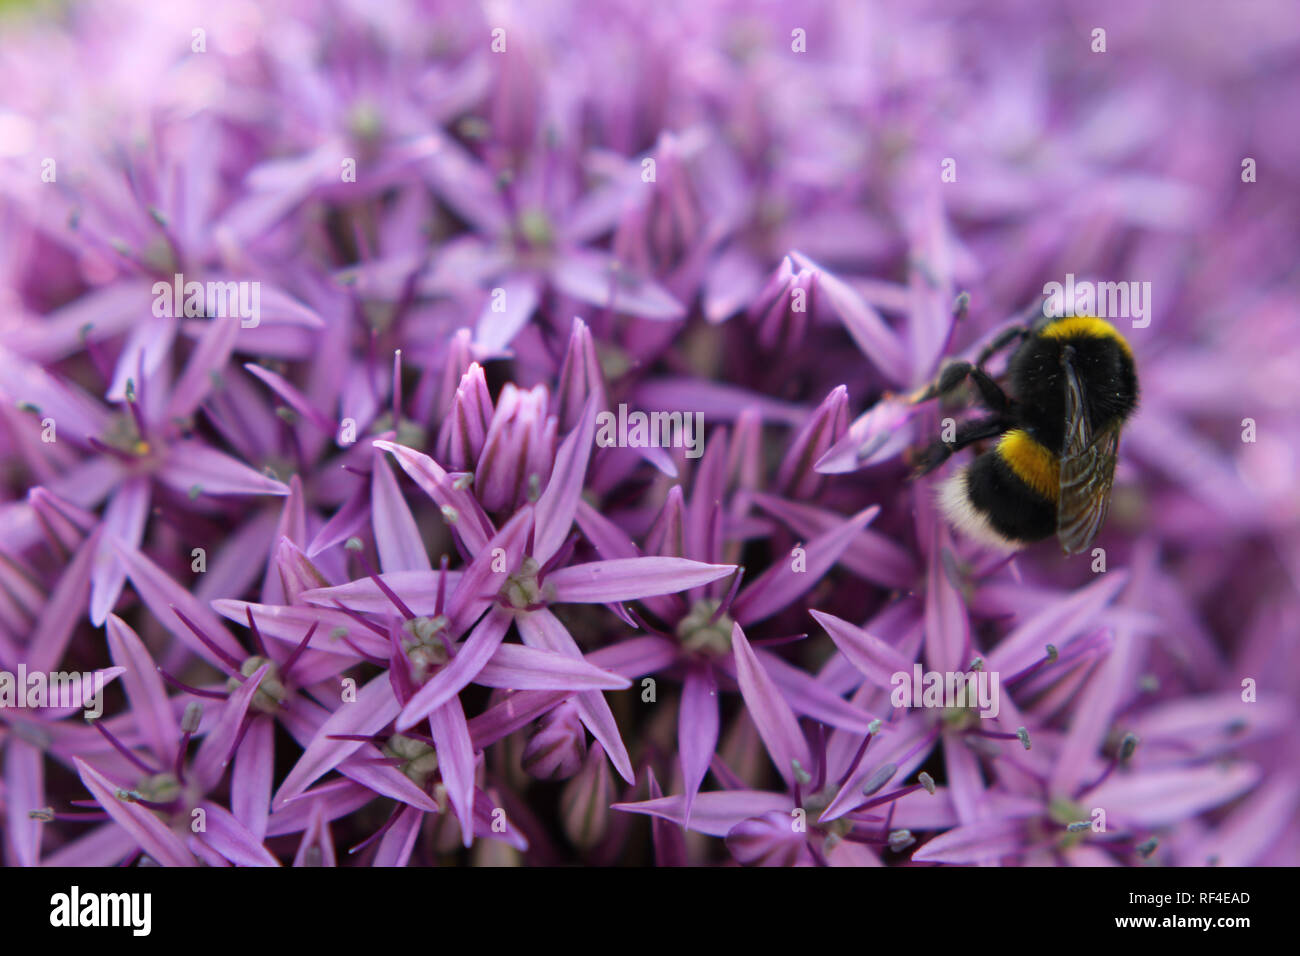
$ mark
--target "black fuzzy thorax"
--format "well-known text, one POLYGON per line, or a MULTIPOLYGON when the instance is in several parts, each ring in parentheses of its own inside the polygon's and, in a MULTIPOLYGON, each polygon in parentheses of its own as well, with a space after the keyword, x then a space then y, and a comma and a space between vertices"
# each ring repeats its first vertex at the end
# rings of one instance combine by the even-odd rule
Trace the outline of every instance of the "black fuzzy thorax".
POLYGON ((1009 367, 1011 390, 1016 401, 1015 416, 1033 438, 1059 457, 1063 446, 1065 422, 1065 379, 1061 356, 1067 344, 1074 350, 1070 360, 1084 389, 1090 430, 1095 434, 1114 422, 1126 419, 1136 406, 1138 397, 1137 377, 1132 359, 1114 338, 1084 334, 1055 338, 1036 334, 1027 339, 1012 357, 1009 367))

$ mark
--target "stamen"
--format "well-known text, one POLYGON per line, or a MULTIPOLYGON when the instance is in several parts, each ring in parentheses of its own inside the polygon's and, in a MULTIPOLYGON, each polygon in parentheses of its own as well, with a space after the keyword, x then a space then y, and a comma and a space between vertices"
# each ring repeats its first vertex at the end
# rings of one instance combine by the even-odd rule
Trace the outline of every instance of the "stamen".
POLYGON ((751 646, 768 648, 777 647, 798 642, 807 638, 808 633, 802 633, 782 637, 766 638, 756 640, 751 642, 751 646))
POLYGON ((874 798, 856 806, 854 811, 864 811, 888 803, 892 803, 910 794, 922 789, 929 789, 920 783, 916 783, 874 798))
POLYGON ((443 611, 445 603, 449 559, 448 555, 442 554, 440 562, 439 575, 435 601, 435 617, 441 615, 443 611))
POLYGON ((402 404, 401 374, 402 368, 402 349, 396 349, 394 355, 392 390, 392 411, 394 432, 400 434, 401 426, 402 404))
POLYGON ((179 783, 184 786, 186 782, 184 771, 184 762, 190 740, 198 730, 201 722, 203 707, 198 701, 191 701, 186 707, 181 721, 182 736, 178 747, 173 769, 179 783))
POLYGON ((136 427, 140 441, 147 445, 149 436, 148 426, 142 410, 138 401, 133 378, 128 378, 125 387, 125 400, 136 427))
POLYGON ((1117 767, 1126 762, 1131 758, 1140 742, 1138 736, 1130 732, 1125 735, 1120 742, 1116 755, 1098 777, 1090 783, 1081 785, 1073 795, 1076 800, 1098 787, 1107 780, 1117 767))
POLYGON ((259 630, 255 622, 251 608, 251 604, 246 607, 246 616, 254 644, 260 656, 269 657, 266 647, 259 630))
POLYGON ((1140 741, 1136 734, 1130 732, 1125 735, 1120 744, 1118 755, 1118 761, 1122 763, 1127 761, 1131 758, 1137 747, 1140 741))
POLYGON ((863 786, 862 790, 863 796, 869 796, 883 788, 896 773, 898 769, 898 764, 890 762, 882 765, 874 771, 863 786))
POLYGON ((368 575, 384 595, 408 621, 417 617, 394 591, 384 582, 363 551, 364 547, 360 539, 354 537, 348 539, 345 545, 346 550, 354 552, 368 575))
POLYGON ((174 806, 175 801, 168 803, 162 803, 144 798, 138 791, 119 788, 116 792, 116 797, 124 802, 136 803, 147 808, 162 811, 168 811, 174 806))
POLYGON ((224 763, 229 763, 234 757, 253 722, 256 715, 251 716, 246 714, 242 722, 234 741, 224 757, 224 763))
POLYGON ((676 640, 675 636, 657 628, 647 623, 642 615, 631 606, 627 606, 627 612, 639 628, 647 632, 671 640, 676 640))
POLYGON ((281 669, 281 679, 287 681, 290 670, 306 650, 311 639, 317 629, 319 622, 314 620, 304 637, 294 649, 289 656, 281 669))
POLYGON ((868 732, 845 773, 836 784, 841 789, 854 774, 864 756, 871 739, 879 730, 882 721, 878 718, 874 718, 868 726, 868 732))
POLYGON ((87 822, 100 822, 112 819, 105 811, 81 813, 57 812, 51 807, 39 808, 28 812, 28 818, 43 822, 60 821, 87 822))
POLYGON ((405 807, 405 804, 397 803, 394 808, 388 819, 376 832, 359 844, 348 850, 349 855, 357 853, 382 836, 393 826, 398 817, 405 807))
POLYGON ((159 666, 158 672, 166 682, 177 688, 195 696, 224 701, 228 699, 228 695, 224 693, 199 689, 191 686, 180 681, 159 666))
POLYGON ((627 607, 623 601, 616 601, 609 605, 609 606, 619 618, 622 621, 630 627, 634 628, 638 627, 636 621, 630 616, 627 607))
POLYGON ((900 852, 913 844, 917 841, 910 830, 904 829, 890 831, 888 839, 888 844, 891 850, 895 852, 900 852))
POLYGON ((710 768, 724 788, 730 790, 742 790, 747 789, 746 783, 742 780, 725 764, 720 755, 715 753, 710 762, 710 768))
POLYGON ((152 776, 160 772, 160 768, 153 767, 135 754, 128 748, 98 720, 93 720, 88 722, 124 757, 142 771, 152 776))
POLYGON ((744 566, 738 566, 733 575, 732 581, 726 593, 704 626, 708 627, 717 622, 728 610, 737 595, 745 570, 744 566))
POLYGON ((393 664, 389 669, 389 678, 399 702, 403 707, 414 696, 415 688, 409 671, 406 666, 398 666, 399 662, 405 660, 407 664, 411 663, 407 655, 407 650, 403 645, 397 630, 396 623, 390 619, 388 631, 389 642, 393 652, 394 660, 393 664))
POLYGON ((1009 733, 981 730, 974 730, 968 731, 971 735, 990 739, 1009 740, 1019 740, 1023 746, 1025 750, 1031 749, 1031 741, 1027 729, 1023 726, 1018 728, 1015 733, 1009 733))
POLYGON ((116 458, 120 461, 129 463, 135 461, 135 457, 123 450, 107 444, 94 436, 87 436, 86 441, 91 447, 100 452, 116 458))
POLYGON ((536 576, 540 585, 546 574, 558 567, 562 567, 570 559, 580 535, 575 532, 567 538, 561 547, 539 569, 536 576))
POLYGON ((82 347, 87 354, 101 379, 107 382, 111 381, 114 376, 113 364, 106 357, 103 349, 98 342, 93 341, 89 338, 89 334, 93 329, 93 323, 87 322, 79 330, 79 339, 82 347))
POLYGON ((174 605, 170 605, 171 609, 190 630, 198 637, 201 642, 228 666, 235 676, 240 674, 241 662, 236 659, 213 641, 181 611, 174 605))
MULTIPOLYGON (((336 600, 332 601, 336 609, 340 611, 352 619, 359 624, 365 627, 381 637, 387 637, 387 633, 385 629, 374 623, 367 620, 358 612, 345 606, 336 600)), ((347 641, 346 633, 338 636, 347 641)), ((355 645, 349 645, 356 649, 355 645)))
POLYGON ((826 783, 828 755, 827 750, 827 737, 825 725, 818 721, 816 725, 816 745, 817 775, 812 788, 814 792, 820 792, 826 783))
POLYGON ((821 851, 811 840, 807 840, 806 845, 818 866, 829 867, 829 863, 825 858, 821 851))
POLYGON ((1045 648, 1045 655, 1036 661, 1007 679, 1008 684, 1030 677, 1049 665, 1054 664, 1059 660, 1059 651, 1054 644, 1048 643, 1045 648))
POLYGON ((939 735, 940 731, 937 726, 898 759, 898 763, 904 763, 917 753, 934 742, 939 735))

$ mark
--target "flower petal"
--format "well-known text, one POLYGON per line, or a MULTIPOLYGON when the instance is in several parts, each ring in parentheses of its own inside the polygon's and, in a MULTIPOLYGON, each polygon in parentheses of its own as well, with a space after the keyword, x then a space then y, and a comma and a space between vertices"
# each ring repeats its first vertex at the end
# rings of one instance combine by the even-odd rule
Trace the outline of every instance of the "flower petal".
POLYGON ((650 557, 620 558, 569 566, 551 573, 546 579, 556 603, 606 603, 680 592, 715 581, 735 572, 735 565, 714 565, 682 558, 650 557))
POLYGON ((251 866, 278 867, 280 862, 265 849, 260 840, 226 809, 210 801, 203 801, 199 806, 205 813, 205 829, 199 833, 199 839, 235 866, 251 866))
POLYGON ((684 789, 684 824, 689 826, 693 803, 706 774, 717 745, 719 726, 719 704, 716 681, 709 670, 702 668, 691 668, 685 675, 678 719, 678 737, 684 789))
POLYGON ((1087 795, 1089 805, 1105 808, 1109 817, 1129 825, 1155 827, 1173 824, 1232 800, 1254 787, 1262 776, 1260 768, 1252 764, 1239 763, 1228 766, 1214 764, 1192 768, 1176 767, 1114 775, 1087 795))
POLYGON ((105 511, 103 529, 90 574, 90 621, 97 627, 103 626, 109 612, 115 604, 125 582, 126 572, 116 554, 114 543, 130 549, 138 548, 143 538, 151 498, 149 478, 143 476, 134 476, 126 480, 113 494, 105 511))
POLYGON ((268 718, 254 716, 235 755, 230 787, 231 795, 231 809, 235 817, 256 841, 264 841, 269 816, 274 772, 274 721, 268 718))
POLYGON ((572 527, 593 446, 597 398, 594 394, 588 399, 578 425, 562 442, 556 454, 554 467, 549 482, 536 504, 534 538, 532 556, 540 563, 545 564, 560 548, 572 527))
POLYGON ((404 867, 408 865, 415 842, 420 832, 420 825, 423 820, 423 812, 411 806, 406 806, 401 811, 396 821, 384 834, 381 840, 372 865, 376 867, 404 867))
POLYGON ((748 712, 776 768, 788 785, 792 786, 795 780, 794 763, 796 759, 805 771, 811 771, 812 767, 809 748, 792 710, 752 650, 739 623, 735 623, 732 632, 732 645, 735 658, 738 683, 748 712))
POLYGON ((1026 850, 1026 825, 1022 819, 991 818, 951 829, 929 841, 913 853, 911 859, 915 862, 962 864, 994 863, 1006 857, 1019 855, 1026 850))
MULTIPOLYGON (((769 812, 783 810, 788 813, 793 809, 791 798, 785 794, 761 791, 731 790, 698 793, 693 803, 689 830, 723 838, 736 825, 746 819, 769 812)), ((685 826, 685 800, 680 794, 634 803, 614 803, 610 809, 655 816, 685 826)))
POLYGON ((136 633, 116 615, 109 615, 107 623, 107 637, 110 653, 114 663, 124 668, 122 679, 132 715, 156 758, 166 760, 173 756, 180 737, 180 732, 172 703, 168 697, 152 657, 136 633))
POLYGON ((631 681, 627 678, 595 666, 583 659, 535 647, 502 643, 475 677, 474 682, 484 686, 523 690, 568 690, 599 689, 622 690, 631 686, 631 681))
POLYGON ((809 613, 822 625, 841 652, 875 685, 882 688, 890 688, 892 675, 901 671, 909 673, 913 662, 907 660, 893 647, 868 632, 832 615, 812 609, 809 613))
POLYGON ((417 571, 431 571, 431 564, 414 518, 402 495, 384 455, 376 450, 372 466, 372 504, 371 517, 381 568, 383 572, 417 571))
POLYGON ((585 303, 647 319, 676 320, 685 316, 685 309, 668 291, 652 279, 632 274, 607 253, 588 249, 563 254, 557 258, 551 272, 551 280, 560 291, 585 303))
POLYGON ((239 461, 198 441, 179 441, 170 445, 166 457, 156 473, 158 478, 182 494, 191 494, 197 488, 203 495, 288 495, 288 486, 253 469, 239 461))
POLYGON ((460 822, 464 845, 468 847, 472 844, 475 759, 474 749, 459 699, 454 697, 429 714, 429 723, 437 754, 439 770, 448 792, 448 797, 460 822))

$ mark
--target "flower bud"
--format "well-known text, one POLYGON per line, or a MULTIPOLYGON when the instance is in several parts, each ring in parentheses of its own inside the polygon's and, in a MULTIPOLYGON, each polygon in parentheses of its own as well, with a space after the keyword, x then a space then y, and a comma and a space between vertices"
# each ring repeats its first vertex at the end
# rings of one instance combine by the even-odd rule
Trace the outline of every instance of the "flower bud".
POLYGON ((575 845, 583 849, 591 849, 600 843, 608 832, 610 805, 612 801, 612 790, 607 757, 599 743, 593 743, 581 771, 565 786, 560 803, 563 827, 566 834, 575 845))
POLYGON ((587 751, 585 730, 578 716, 576 708, 571 702, 564 702, 542 717, 527 744, 522 755, 522 764, 525 771, 534 778, 542 780, 567 780, 580 770, 587 751))
POLYGON ((508 383, 502 391, 477 464, 474 483, 477 495, 484 508, 490 512, 512 509, 523 504, 527 498, 531 476, 549 475, 553 467, 558 423, 548 412, 548 395, 545 387, 539 386, 529 391, 523 391, 508 383))
POLYGON ((482 453, 488 430, 493 417, 493 406, 483 370, 479 363, 472 363, 462 377, 438 436, 436 450, 438 460, 449 469, 458 471, 472 469, 482 453))
POLYGON ((805 842, 806 834, 799 829, 805 822, 800 820, 795 811, 773 810, 760 816, 747 819, 735 825, 728 833, 725 839, 728 850, 737 861, 745 865, 764 866, 793 866, 797 861, 805 842))

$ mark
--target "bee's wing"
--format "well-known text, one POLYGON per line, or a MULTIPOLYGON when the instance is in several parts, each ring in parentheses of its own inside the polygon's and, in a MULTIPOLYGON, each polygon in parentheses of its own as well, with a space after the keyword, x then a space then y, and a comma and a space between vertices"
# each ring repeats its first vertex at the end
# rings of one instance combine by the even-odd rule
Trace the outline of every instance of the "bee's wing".
POLYGON ((1118 423, 1094 435, 1090 427, 1083 388, 1075 370, 1067 358, 1063 363, 1065 383, 1065 436, 1059 466, 1060 471, 1057 519, 1057 536, 1065 552, 1071 554, 1087 550, 1106 518, 1117 458, 1119 431, 1118 423))

